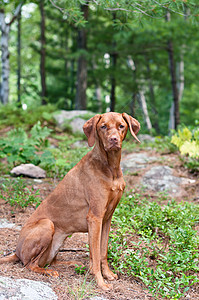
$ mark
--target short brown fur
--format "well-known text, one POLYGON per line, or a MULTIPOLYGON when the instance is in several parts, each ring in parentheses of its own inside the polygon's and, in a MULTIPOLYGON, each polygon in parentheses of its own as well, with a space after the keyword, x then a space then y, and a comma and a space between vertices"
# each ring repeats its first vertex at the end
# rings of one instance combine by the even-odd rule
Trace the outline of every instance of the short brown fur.
POLYGON ((77 165, 67 173, 63 180, 58 185, 55 189, 40 205, 30 217, 22 228, 16 250, 16 254, 0 259, 0 263, 21 261, 28 269, 36 272, 57 277, 59 272, 53 270, 43 268, 47 264, 51 264, 56 261, 56 256, 66 237, 75 232, 88 232, 90 253, 90 271, 94 275, 98 285, 105 290, 109 289, 111 285, 105 283, 102 274, 106 279, 111 280, 117 279, 117 275, 109 269, 107 260, 108 240, 112 215, 121 198, 125 185, 120 165, 122 142, 127 134, 128 126, 135 139, 139 141, 136 136, 140 128, 139 122, 125 113, 121 114, 117 113, 107 113, 95 116, 86 122, 83 128, 88 140, 89 147, 95 145, 93 149, 83 157, 77 165))

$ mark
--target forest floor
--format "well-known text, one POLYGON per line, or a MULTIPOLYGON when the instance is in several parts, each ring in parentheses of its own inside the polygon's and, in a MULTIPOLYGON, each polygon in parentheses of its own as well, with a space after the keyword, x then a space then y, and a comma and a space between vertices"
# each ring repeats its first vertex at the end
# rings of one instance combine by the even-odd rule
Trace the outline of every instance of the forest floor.
MULTIPOLYGON (((126 275, 118 274, 119 279, 113 282, 113 289, 107 292, 102 291, 96 286, 92 276, 88 273, 82 275, 77 273, 74 267, 66 267, 62 265, 53 266, 52 268, 58 271, 61 276, 57 279, 48 277, 34 273, 28 270, 20 263, 14 264, 4 264, 0 265, 0 276, 8 276, 12 278, 23 278, 50 283, 59 300, 64 299, 87 299, 91 297, 97 296, 101 299, 124 300, 132 299, 149 300, 156 299, 147 291, 147 287, 142 282, 135 278, 129 277, 126 275)), ((89 254, 87 245, 89 236, 85 233, 77 233, 66 240, 57 258, 64 261, 71 260, 79 260, 85 265, 87 271, 89 264, 89 254)), ((196 182, 181 187, 181 191, 174 198, 181 202, 181 200, 199 202, 199 179, 182 167, 177 154, 167 154, 163 159, 163 165, 172 165, 174 170, 179 176, 194 179, 196 182)), ((34 207, 28 207, 24 209, 11 207, 8 203, 0 199, 0 218, 4 218, 18 226, 22 226, 35 209, 34 207)), ((0 230, 0 247, 1 253, 7 254, 15 249, 20 230, 4 228, 0 230)), ((39 188, 41 198, 44 199, 54 188, 57 185, 58 181, 50 179, 44 179, 42 183, 32 182, 34 189, 39 188)), ((139 189, 139 183, 143 175, 146 170, 142 170, 135 175, 129 174, 124 176, 127 184, 127 190, 134 188, 139 189)), ((199 299, 199 289, 196 285, 191 287, 187 295, 183 299, 199 299)), ((158 153, 147 151, 147 155, 161 155, 158 153)), ((158 162, 151 162, 150 166, 156 165, 158 162)), ((32 181, 27 178, 27 186, 32 181)), ((153 192, 149 193, 151 197, 153 192)))

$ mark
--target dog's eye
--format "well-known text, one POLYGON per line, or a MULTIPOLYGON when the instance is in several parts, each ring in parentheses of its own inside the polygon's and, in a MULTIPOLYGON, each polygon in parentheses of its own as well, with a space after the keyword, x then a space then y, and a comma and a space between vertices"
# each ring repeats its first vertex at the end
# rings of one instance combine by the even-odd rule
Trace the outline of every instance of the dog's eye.
POLYGON ((125 126, 121 124, 119 127, 121 129, 123 129, 125 126))
POLYGON ((106 125, 102 125, 101 128, 102 129, 106 129, 108 127, 106 125))

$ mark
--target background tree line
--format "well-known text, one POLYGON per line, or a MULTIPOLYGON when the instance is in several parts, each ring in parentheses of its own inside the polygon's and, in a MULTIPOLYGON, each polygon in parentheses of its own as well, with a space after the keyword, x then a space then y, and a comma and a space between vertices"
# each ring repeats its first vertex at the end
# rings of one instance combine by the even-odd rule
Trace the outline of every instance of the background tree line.
POLYGON ((0 95, 2 106, 10 103, 30 110, 39 105, 54 104, 60 109, 88 109, 96 112, 115 111, 126 111, 140 120, 148 131, 167 135, 169 128, 177 128, 180 122, 189 125, 194 125, 199 116, 199 89, 198 85, 199 57, 198 5, 196 0, 190 4, 185 1, 133 1, 119 1, 64 1, 43 0, 33 1, 20 1, 2 0, 0 5, 0 16, 1 36, 0 95))

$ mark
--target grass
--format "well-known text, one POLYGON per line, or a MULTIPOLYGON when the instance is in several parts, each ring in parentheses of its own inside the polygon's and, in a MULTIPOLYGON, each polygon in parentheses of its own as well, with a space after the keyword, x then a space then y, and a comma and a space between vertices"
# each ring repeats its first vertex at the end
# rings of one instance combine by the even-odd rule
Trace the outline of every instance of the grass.
POLYGON ((72 300, 79 300, 88 299, 95 296, 95 291, 94 293, 95 288, 94 284, 94 280, 88 282, 88 271, 84 276, 84 277, 81 276, 78 281, 71 286, 70 286, 67 284, 68 291, 72 300))
POLYGON ((144 283, 152 294, 158 299, 161 297, 169 299, 180 299, 189 290, 190 286, 199 281, 195 273, 199 271, 198 262, 198 253, 199 239, 195 227, 199 221, 199 206, 192 203, 184 202, 178 203, 173 200, 169 201, 166 205, 159 205, 160 199, 156 201, 151 201, 140 194, 132 193, 124 195, 116 210, 113 219, 113 230, 110 235, 110 240, 109 256, 112 261, 112 265, 122 273, 138 278, 144 283))

